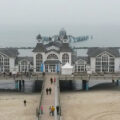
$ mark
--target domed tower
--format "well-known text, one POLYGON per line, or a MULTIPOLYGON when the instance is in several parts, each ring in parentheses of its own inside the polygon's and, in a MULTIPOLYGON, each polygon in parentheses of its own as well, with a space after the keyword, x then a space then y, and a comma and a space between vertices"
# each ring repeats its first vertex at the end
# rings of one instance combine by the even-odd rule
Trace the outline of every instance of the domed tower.
POLYGON ((42 38, 40 34, 38 34, 36 38, 39 44, 40 43, 42 42, 42 38))
POLYGON ((63 38, 66 34, 66 30, 63 28, 62 28, 59 33, 59 37, 62 41, 63 38))
POLYGON ((64 35, 63 39, 63 43, 68 43, 68 39, 67 35, 64 35))

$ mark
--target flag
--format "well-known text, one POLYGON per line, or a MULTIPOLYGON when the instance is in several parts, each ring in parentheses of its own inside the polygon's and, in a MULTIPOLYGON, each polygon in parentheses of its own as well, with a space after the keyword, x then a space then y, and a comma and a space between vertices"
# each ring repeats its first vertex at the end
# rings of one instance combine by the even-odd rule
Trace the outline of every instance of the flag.
POLYGON ((45 71, 44 70, 44 64, 42 62, 40 69, 41 72, 45 71))

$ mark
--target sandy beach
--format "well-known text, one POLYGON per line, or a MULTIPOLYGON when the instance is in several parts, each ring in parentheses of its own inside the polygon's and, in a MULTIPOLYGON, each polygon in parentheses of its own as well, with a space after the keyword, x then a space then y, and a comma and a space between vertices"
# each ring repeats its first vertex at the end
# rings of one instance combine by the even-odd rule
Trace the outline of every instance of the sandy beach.
POLYGON ((36 108, 38 107, 40 98, 40 93, 35 94, 35 93, 30 94, 14 93, 0 93, 0 120, 36 120, 36 108), (27 103, 26 108, 23 103, 24 99, 28 102, 27 103))
POLYGON ((108 89, 104 89, 104 88, 99 89, 99 88, 91 90, 86 92, 86 91, 69 92, 65 92, 61 94, 62 112, 63 116, 63 120, 120 120, 120 89, 116 87, 110 87, 109 85, 108 89))

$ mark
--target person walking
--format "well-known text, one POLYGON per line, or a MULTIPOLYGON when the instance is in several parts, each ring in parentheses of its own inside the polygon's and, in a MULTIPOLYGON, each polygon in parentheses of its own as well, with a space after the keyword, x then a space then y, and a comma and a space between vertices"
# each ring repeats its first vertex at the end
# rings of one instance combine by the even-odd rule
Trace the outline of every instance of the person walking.
POLYGON ((51 110, 52 106, 50 106, 49 109, 49 115, 51 116, 52 111, 51 110))
POLYGON ((54 85, 56 82, 56 78, 54 76, 54 85))
POLYGON ((26 100, 23 101, 24 105, 25 107, 27 103, 27 101, 26 100))
POLYGON ((52 116, 54 116, 55 107, 53 106, 52 105, 51 110, 52 116))
POLYGON ((53 82, 53 78, 50 79, 51 85, 53 82))
POLYGON ((49 90, 49 94, 51 94, 52 90, 50 86, 49 90))
POLYGON ((57 105, 56 107, 57 115, 59 115, 59 106, 57 105))
POLYGON ((43 106, 41 104, 40 109, 40 113, 43 114, 43 106))
POLYGON ((48 93, 49 89, 47 87, 46 89, 46 93, 48 96, 48 93))

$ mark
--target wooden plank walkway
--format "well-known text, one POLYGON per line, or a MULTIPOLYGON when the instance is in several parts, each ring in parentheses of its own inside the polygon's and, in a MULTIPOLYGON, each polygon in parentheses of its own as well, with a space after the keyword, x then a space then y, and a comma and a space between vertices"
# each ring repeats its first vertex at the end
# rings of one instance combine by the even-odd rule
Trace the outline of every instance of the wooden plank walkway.
POLYGON ((54 120, 55 118, 55 117, 50 115, 50 111, 49 108, 50 106, 54 106, 55 108, 55 84, 53 83, 52 85, 50 81, 51 76, 54 80, 55 75, 46 75, 45 78, 45 80, 43 92, 42 104, 41 104, 43 107, 43 113, 44 114, 40 115, 40 120, 54 120), (52 90, 51 94, 48 94, 47 96, 46 92, 46 88, 50 88, 51 86, 52 90))

